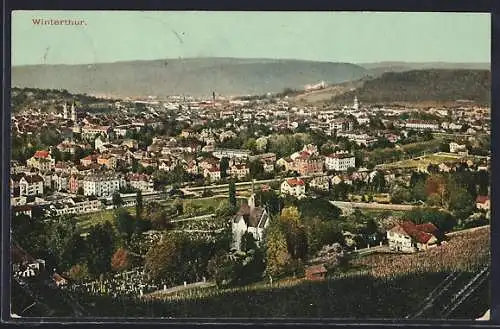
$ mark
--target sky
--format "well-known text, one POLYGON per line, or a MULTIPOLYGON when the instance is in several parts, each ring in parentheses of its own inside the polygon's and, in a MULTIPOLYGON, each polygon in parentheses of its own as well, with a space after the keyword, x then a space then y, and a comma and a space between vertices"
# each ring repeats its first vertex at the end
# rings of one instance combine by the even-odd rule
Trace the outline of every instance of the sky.
POLYGON ((51 64, 84 64, 135 60, 204 57, 269 58, 281 58, 336 62, 364 63, 387 61, 426 62, 490 62, 491 25, 489 13, 387 13, 365 12, 213 12, 193 11, 189 12, 107 11, 13 11, 12 16, 12 65, 51 64), (84 20, 86 25, 34 25, 33 18, 84 20))

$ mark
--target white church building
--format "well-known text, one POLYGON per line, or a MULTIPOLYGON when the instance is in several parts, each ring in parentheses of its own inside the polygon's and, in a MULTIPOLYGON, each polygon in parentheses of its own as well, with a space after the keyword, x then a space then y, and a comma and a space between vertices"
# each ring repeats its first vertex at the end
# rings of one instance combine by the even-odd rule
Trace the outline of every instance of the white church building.
POLYGON ((248 204, 242 204, 232 221, 233 245, 232 247, 237 250, 240 250, 240 246, 242 237, 247 231, 253 235, 258 246, 263 241, 263 233, 270 223, 270 217, 266 209, 262 207, 255 207, 255 196, 253 193, 248 200, 248 204))

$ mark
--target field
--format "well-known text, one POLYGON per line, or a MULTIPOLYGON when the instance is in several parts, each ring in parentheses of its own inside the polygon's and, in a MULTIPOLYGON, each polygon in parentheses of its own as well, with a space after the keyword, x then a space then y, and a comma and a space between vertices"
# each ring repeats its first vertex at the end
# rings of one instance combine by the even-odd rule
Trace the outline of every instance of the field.
POLYGON ((403 255, 395 254, 375 254, 354 260, 352 265, 367 271, 374 277, 389 276, 393 273, 419 273, 443 271, 457 271, 464 270, 468 271, 490 262, 490 229, 487 227, 463 234, 453 235, 447 243, 424 252, 420 253, 403 255))
MULTIPOLYGON (((374 194, 373 196, 373 200, 374 202, 383 203, 390 203, 391 199, 389 194, 387 193, 383 193, 379 194, 374 194)), ((363 195, 358 195, 350 194, 349 196, 349 200, 353 202, 362 202, 363 195)), ((364 196, 366 200, 368 199, 369 195, 367 194, 364 195, 364 196)))
MULTIPOLYGON (((215 196, 215 197, 192 199, 185 199, 182 201, 184 206, 188 204, 193 208, 196 213, 193 215, 199 215, 208 214, 214 212, 220 204, 222 202, 228 198, 224 196, 215 196)), ((107 221, 114 222, 114 209, 110 209, 94 213, 77 216, 77 227, 82 231, 88 230, 91 226, 106 222, 107 221)), ((160 203, 164 206, 172 205, 174 201, 170 199, 160 203)), ((135 207, 127 207, 126 209, 135 217, 135 207)), ((186 214, 180 217, 181 218, 189 217, 191 216, 186 214)), ((241 202, 240 198, 237 202, 241 202)))
MULTIPOLYGON (((86 231, 92 226, 109 221, 114 224, 114 212, 113 208, 108 210, 104 210, 99 212, 93 213, 77 216, 77 227, 79 230, 86 231)), ((131 214, 135 216, 135 206, 126 208, 131 214)))
POLYGON ((449 154, 445 154, 440 152, 419 157, 413 159, 409 159, 386 164, 382 164, 377 166, 377 168, 383 169, 400 168, 404 169, 419 168, 424 168, 426 169, 429 164, 439 164, 445 161, 456 161, 461 157, 449 154))

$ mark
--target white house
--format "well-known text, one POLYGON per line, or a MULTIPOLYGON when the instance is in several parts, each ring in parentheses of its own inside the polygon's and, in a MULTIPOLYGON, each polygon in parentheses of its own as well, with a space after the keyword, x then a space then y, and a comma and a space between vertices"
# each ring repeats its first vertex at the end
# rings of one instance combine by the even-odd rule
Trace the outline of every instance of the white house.
POLYGON ((352 155, 347 153, 343 153, 337 152, 339 153, 335 153, 328 155, 325 159, 325 165, 327 170, 344 171, 346 171, 348 168, 355 167, 355 157, 352 155))
POLYGON ((490 209, 490 198, 487 196, 478 196, 476 200, 476 207, 477 209, 489 211, 490 209))
POLYGON ((409 221, 405 221, 405 222, 398 224, 391 229, 387 231, 387 237, 390 249, 395 251, 406 252, 415 252, 421 250, 425 250, 436 245, 438 241, 436 236, 438 229, 431 223, 417 225, 409 221))
POLYGON ((69 174, 67 174, 63 173, 59 174, 54 173, 52 177, 52 182, 54 190, 59 191, 68 191, 69 187, 69 174))
POLYGON ((128 183, 130 187, 137 189, 143 192, 152 192, 154 189, 154 183, 152 179, 148 175, 144 174, 130 174, 128 177, 128 183))
POLYGON ((212 166, 211 168, 206 168, 204 171, 204 176, 205 178, 209 178, 212 181, 217 181, 221 179, 221 173, 220 169, 216 166, 212 166))
POLYGON ((329 178, 328 176, 321 176, 313 178, 309 184, 309 187, 312 188, 324 191, 328 191, 330 187, 330 183, 329 178))
POLYGON ((242 204, 239 209, 232 222, 233 244, 233 248, 240 250, 241 240, 242 236, 247 232, 252 234, 258 246, 260 244, 263 238, 263 233, 270 223, 270 216, 265 208, 255 206, 255 196, 253 193, 248 200, 248 204, 242 204))
POLYGON ((305 197, 305 183, 302 179, 298 178, 294 178, 283 181, 281 185, 281 193, 297 197, 297 198, 301 198, 305 197))
POLYGON ((42 177, 38 175, 33 175, 31 176, 26 176, 21 178, 19 182, 19 195, 21 196, 43 195, 44 185, 44 181, 42 177))
POLYGON ((118 191, 125 185, 125 181, 119 177, 115 175, 101 175, 98 174, 94 175, 90 175, 84 178, 83 180, 84 196, 109 196, 118 191))
POLYGON ((250 170, 249 169, 246 165, 242 164, 236 164, 232 166, 231 166, 228 171, 228 174, 233 177, 237 177, 238 179, 242 179, 246 177, 250 174, 250 170))
POLYGON ((466 147, 466 145, 462 145, 454 142, 450 142, 452 143, 449 143, 449 148, 451 153, 457 153, 462 152, 467 150, 466 147))

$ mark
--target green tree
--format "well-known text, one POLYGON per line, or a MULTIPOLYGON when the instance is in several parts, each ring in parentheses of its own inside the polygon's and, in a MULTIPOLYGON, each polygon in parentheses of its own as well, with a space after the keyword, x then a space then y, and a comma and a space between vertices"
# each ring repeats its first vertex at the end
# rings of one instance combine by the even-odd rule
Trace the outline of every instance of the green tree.
POLYGON ((81 263, 83 264, 77 264, 72 266, 66 273, 67 276, 72 280, 73 280, 77 282, 84 282, 90 279, 90 275, 87 264, 85 263, 81 263))
POLYGON ((455 188, 450 191, 449 202, 449 209, 460 221, 464 220, 469 217, 473 213, 476 208, 475 200, 472 197, 467 191, 466 189, 462 188, 455 188))
POLYGON ((403 202, 407 202, 411 200, 412 198, 411 191, 404 186, 399 185, 395 185, 392 189, 390 193, 391 201, 391 203, 399 204, 403 202))
POLYGON ((147 252, 145 260, 144 270, 150 279, 157 282, 162 281, 171 284, 175 284, 182 281, 185 268, 187 262, 184 256, 184 250, 187 243, 186 239, 183 235, 175 234, 165 234, 162 240, 155 245, 147 252))
POLYGON ((291 256, 288 251, 286 237, 280 225, 271 224, 268 228, 266 234, 266 267, 265 271, 266 275, 273 277, 277 277, 285 273, 290 265, 292 260, 291 256))
POLYGON ((91 227, 86 241, 87 241, 88 250, 86 254, 88 270, 91 275, 95 276, 101 274, 108 273, 111 269, 111 259, 114 252, 116 239, 115 233, 110 222, 108 221, 103 224, 99 224, 91 227))
POLYGON ((249 165, 250 177, 253 179, 257 179, 261 178, 264 173, 264 168, 263 163, 258 160, 254 160, 256 161, 251 161, 249 165))
POLYGON ((236 188, 235 183, 232 179, 229 183, 229 203, 231 207, 235 208, 237 207, 236 192, 236 188))
POLYGON ((123 204, 124 203, 119 192, 118 191, 113 193, 112 198, 113 206, 114 204, 115 208, 121 207, 123 204))
POLYGON ((229 253, 217 253, 214 257, 210 259, 207 269, 210 276, 215 282, 218 288, 225 285, 231 284, 235 278, 237 270, 234 261, 230 257, 229 253))
POLYGON ((307 239, 308 251, 310 255, 316 254, 324 245, 328 245, 332 244, 336 242, 343 244, 345 239, 334 221, 326 222, 318 218, 313 218, 306 224, 307 230, 307 239))
POLYGON ((490 183, 489 173, 488 172, 484 170, 479 170, 476 175, 476 179, 478 186, 478 195, 488 195, 488 190, 490 183))
POLYGON ((137 159, 133 158, 132 161, 132 171, 133 173, 137 173, 139 168, 139 163, 137 159))
POLYGON ((58 148, 57 147, 53 147, 53 149, 51 151, 51 156, 56 160, 54 161, 58 162, 62 160, 62 155, 58 148))
POLYGON ((220 161, 220 164, 221 178, 225 178, 228 176, 227 171, 229 168, 229 159, 226 157, 222 157, 220 161))
POLYGON ((115 225, 120 235, 124 238, 127 243, 129 243, 136 226, 136 220, 125 208, 120 208, 115 211, 115 225))
POLYGON ((138 190, 136 194, 136 207, 135 205, 136 211, 136 219, 139 220, 142 218, 143 206, 143 202, 142 191, 140 190, 138 190))
POLYGON ((301 222, 301 215, 299 211, 296 207, 287 207, 282 210, 279 221, 282 226, 284 230, 287 242, 288 250, 293 259, 304 259, 307 254, 307 237, 305 229, 301 222))
POLYGON ((248 251, 253 249, 253 250, 257 249, 257 245, 254 237, 252 233, 249 232, 245 232, 242 237, 241 239, 240 246, 240 250, 244 252, 248 252, 248 251))

